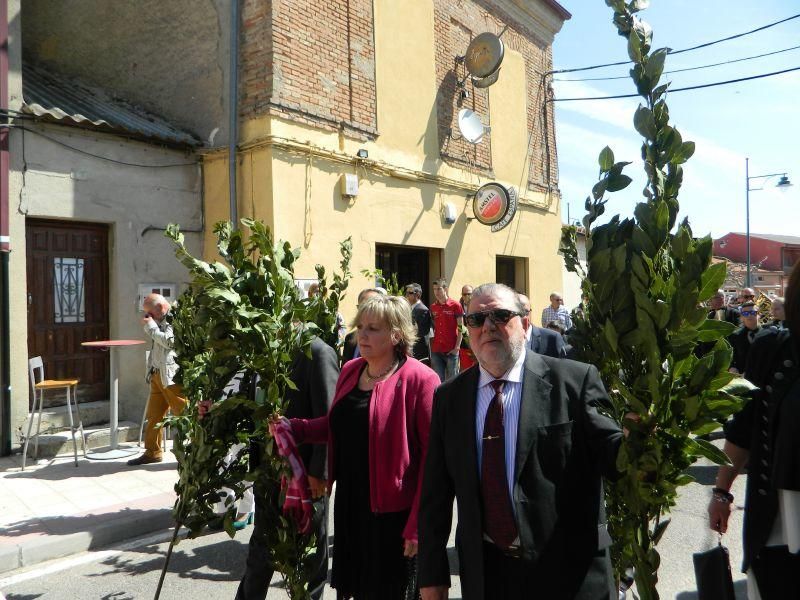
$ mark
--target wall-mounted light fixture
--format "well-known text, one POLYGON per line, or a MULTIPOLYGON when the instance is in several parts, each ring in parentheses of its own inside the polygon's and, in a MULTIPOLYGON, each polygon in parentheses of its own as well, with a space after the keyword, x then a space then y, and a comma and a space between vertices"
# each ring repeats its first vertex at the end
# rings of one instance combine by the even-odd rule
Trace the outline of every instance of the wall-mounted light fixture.
POLYGON ((368 151, 362 148, 357 151, 357 157, 361 159, 367 159, 368 157, 368 151))

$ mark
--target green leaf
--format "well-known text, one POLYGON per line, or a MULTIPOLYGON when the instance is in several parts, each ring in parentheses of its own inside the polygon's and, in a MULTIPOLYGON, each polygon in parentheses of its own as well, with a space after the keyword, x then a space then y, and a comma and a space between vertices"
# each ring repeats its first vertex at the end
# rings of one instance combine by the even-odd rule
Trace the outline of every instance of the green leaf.
POLYGON ((601 172, 606 172, 610 170, 614 165, 614 155, 612 150, 607 145, 600 153, 598 159, 599 166, 601 172))
POLYGON ((610 177, 607 184, 607 191, 612 192, 620 191, 628 186, 632 181, 630 177, 626 175, 620 175, 616 176, 610 177))
POLYGON ((662 74, 668 50, 664 48, 657 50, 650 55, 645 66, 645 72, 651 83, 654 87, 658 82, 662 74))
POLYGON ((634 126, 637 132, 648 140, 654 140, 656 136, 656 126, 655 119, 651 110, 640 104, 634 114, 634 126))
POLYGON ((735 396, 745 396, 754 390, 759 389, 755 385, 748 380, 742 377, 735 377, 730 383, 722 387, 719 391, 735 396))
POLYGON ((686 142, 683 142, 672 154, 670 162, 674 164, 681 164, 686 162, 695 153, 695 143, 690 141, 686 142))
POLYGON ((605 338, 608 343, 614 352, 617 352, 618 346, 618 338, 616 330, 613 323, 611 319, 607 319, 605 323, 604 328, 604 332, 605 338))
POLYGON ((727 455, 720 449, 711 443, 701 438, 695 438, 689 441, 693 443, 694 446, 691 450, 693 454, 702 456, 710 460, 717 465, 730 465, 730 461, 727 455))
POLYGON ((658 523, 654 529, 652 533, 652 539, 654 545, 658 543, 666 530, 670 522, 670 519, 666 519, 658 523))
POLYGON ((697 339, 702 342, 711 342, 729 336, 736 328, 736 326, 725 321, 719 321, 711 319, 706 319, 700 326, 697 339))
POLYGON ((606 191, 608 183, 608 177, 604 177, 595 184, 592 189, 592 194, 595 200, 599 200, 603 196, 606 191))

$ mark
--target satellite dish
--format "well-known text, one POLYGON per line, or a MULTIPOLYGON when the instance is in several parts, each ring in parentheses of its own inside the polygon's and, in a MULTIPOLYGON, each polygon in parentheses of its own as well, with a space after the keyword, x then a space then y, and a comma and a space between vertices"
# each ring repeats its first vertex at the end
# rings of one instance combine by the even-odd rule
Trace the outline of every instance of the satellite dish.
POLYGON ((482 122, 480 118, 476 113, 469 109, 461 109, 458 114, 458 126, 463 138, 469 142, 475 144, 479 143, 483 138, 486 132, 490 130, 482 122))
POLYGON ((472 82, 474 87, 479 88, 487 88, 497 82, 500 72, 500 68, 497 71, 485 78, 480 78, 472 77, 472 82))
POLYGON ((504 46, 502 40, 496 35, 488 32, 484 32, 475 37, 470 43, 467 49, 465 57, 465 65, 468 72, 475 78, 482 79, 494 74, 500 67, 504 56, 504 46))

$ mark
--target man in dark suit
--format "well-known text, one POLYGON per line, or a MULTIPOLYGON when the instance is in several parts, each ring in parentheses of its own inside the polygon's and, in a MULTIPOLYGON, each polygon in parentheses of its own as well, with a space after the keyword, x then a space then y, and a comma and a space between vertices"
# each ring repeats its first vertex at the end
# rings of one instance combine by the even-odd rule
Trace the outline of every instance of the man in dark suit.
POLYGON ((447 599, 450 573, 446 548, 450 532, 454 497, 458 502, 457 545, 463 600, 505 600, 537 597, 564 600, 616 600, 608 548, 610 541, 605 525, 602 477, 617 477, 616 459, 623 435, 618 425, 597 410, 610 402, 594 366, 535 354, 524 347, 528 318, 515 292, 503 284, 486 284, 475 288, 466 321, 480 369, 470 369, 438 388, 435 398, 419 515, 418 583, 424 600, 447 599))
POLYGON ((417 339, 413 347, 412 354, 417 360, 424 361, 429 365, 430 359, 429 337, 433 322, 429 308, 421 300, 422 292, 422 288, 420 284, 416 283, 412 283, 405 286, 405 298, 411 306, 412 320, 416 328, 417 335, 417 339))
POLYGON ((710 300, 708 318, 714 320, 725 321, 738 326, 740 323, 740 315, 737 309, 729 306, 725 306, 725 298, 724 291, 720 289, 716 293, 710 300))
MULTIPOLYGON (((327 414, 333 399, 339 372, 338 357, 334 349, 315 336, 311 344, 311 358, 301 352, 294 360, 291 378, 298 390, 288 390, 288 404, 285 416, 289 418, 317 418, 327 414)), ((268 532, 275 527, 281 514, 279 503, 280 488, 277 483, 256 481, 254 485, 255 505, 255 522, 249 545, 246 569, 236 595, 236 600, 265 600, 274 569, 269 557, 268 532)), ((314 502, 314 530, 317 537, 316 550, 310 561, 309 588, 313 599, 321 598, 327 578, 328 562, 327 513, 326 481, 327 477, 327 445, 301 445, 298 450, 306 469, 314 502)))
POLYGON ((529 326, 526 332, 526 346, 531 350, 536 353, 557 358, 566 358, 566 350, 563 337, 554 331, 544 328, 537 327, 531 322, 529 317, 531 309, 530 300, 526 295, 520 293, 519 298, 529 322, 529 326))
POLYGON ((733 351, 733 355, 729 371, 739 374, 744 373, 748 358, 750 347, 758 334, 761 332, 762 328, 759 322, 759 317, 758 308, 753 301, 745 301, 741 306, 739 312, 741 316, 741 327, 729 335, 727 339, 731 346, 733 351))

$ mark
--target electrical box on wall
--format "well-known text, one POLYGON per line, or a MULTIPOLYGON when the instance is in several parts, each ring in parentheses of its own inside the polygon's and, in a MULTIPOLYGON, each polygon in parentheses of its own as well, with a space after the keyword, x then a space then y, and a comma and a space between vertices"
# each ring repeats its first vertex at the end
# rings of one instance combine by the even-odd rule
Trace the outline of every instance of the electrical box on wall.
POLYGON ((342 195, 348 197, 357 197, 359 184, 357 174, 350 173, 346 173, 341 175, 340 183, 342 195))
POLYGON ((448 202, 444 204, 442 210, 442 214, 445 224, 451 225, 455 223, 457 217, 456 214, 456 209, 453 204, 448 202))

